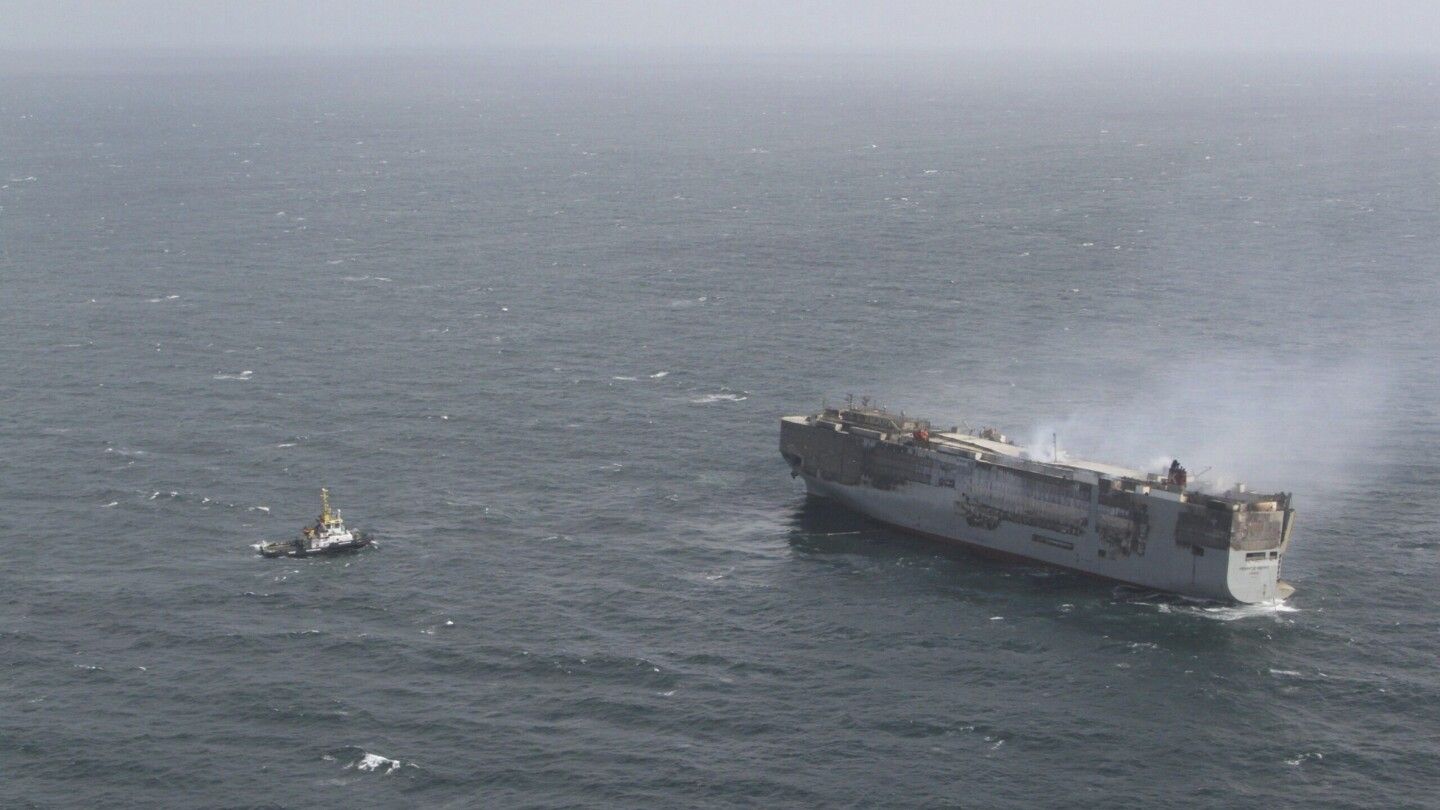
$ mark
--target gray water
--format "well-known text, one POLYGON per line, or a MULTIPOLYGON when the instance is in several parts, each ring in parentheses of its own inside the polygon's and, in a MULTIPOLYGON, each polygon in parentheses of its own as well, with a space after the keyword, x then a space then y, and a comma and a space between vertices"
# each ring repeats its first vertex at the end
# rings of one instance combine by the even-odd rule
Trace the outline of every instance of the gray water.
POLYGON ((1245 60, 1014 62, 898 60, 99 59, 66 64, 9 58, 0 70, 0 794, 4 806, 518 806, 1431 807, 1440 765, 1435 589, 1440 533, 1436 351, 1440 344, 1440 97, 1433 63, 1245 60), (854 392, 936 419, 1058 440, 1066 451, 1146 467, 1173 454, 1211 480, 1293 491, 1301 517, 1283 575, 1299 589, 1285 605, 1243 609, 1180 602, 907 539, 806 499, 777 454, 778 419, 854 392), (380 547, 348 558, 277 562, 256 557, 253 543, 290 536, 317 511, 320 485, 380 547))

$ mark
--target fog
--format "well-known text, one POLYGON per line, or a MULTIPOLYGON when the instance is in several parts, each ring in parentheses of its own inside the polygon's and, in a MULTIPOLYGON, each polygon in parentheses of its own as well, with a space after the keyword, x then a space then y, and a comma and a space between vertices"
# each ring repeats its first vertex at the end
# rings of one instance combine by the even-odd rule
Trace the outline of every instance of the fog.
POLYGON ((1068 0, 919 0, 879 3, 866 0, 720 0, 704 3, 633 0, 478 2, 395 0, 253 0, 242 2, 158 0, 94 3, 65 0, 44 3, 0 0, 0 50, 180 50, 251 49, 289 51, 597 49, 601 50, 913 52, 918 51, 1189 51, 1434 53, 1440 40, 1440 4, 1415 0, 1348 2, 1221 0, 1101 0, 1093 3, 1068 0))

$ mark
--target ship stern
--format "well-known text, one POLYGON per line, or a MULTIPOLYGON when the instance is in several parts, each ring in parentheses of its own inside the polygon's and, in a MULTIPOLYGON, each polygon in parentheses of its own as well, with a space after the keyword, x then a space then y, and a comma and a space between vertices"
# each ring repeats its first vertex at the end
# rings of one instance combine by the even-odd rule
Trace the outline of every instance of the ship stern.
POLYGON ((1177 540, 1183 545, 1188 545, 1196 563, 1195 595, 1247 604, 1277 602, 1289 596, 1294 589, 1280 579, 1280 570, 1294 520, 1289 494, 1248 496, 1236 501, 1211 500, 1204 508, 1182 511, 1177 524, 1177 540))

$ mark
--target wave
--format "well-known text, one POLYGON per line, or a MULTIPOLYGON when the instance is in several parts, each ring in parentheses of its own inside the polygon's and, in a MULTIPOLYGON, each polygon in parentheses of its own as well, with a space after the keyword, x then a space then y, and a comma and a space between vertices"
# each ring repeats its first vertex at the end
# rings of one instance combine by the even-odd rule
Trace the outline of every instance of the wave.
MULTIPOLYGON (((357 747, 350 747, 345 751, 358 753, 358 757, 351 754, 346 757, 350 760, 344 765, 344 769, 353 769, 358 771, 373 772, 389 775, 407 765, 414 768, 414 763, 403 763, 397 759, 392 759, 379 754, 371 753, 357 747)), ((326 754, 321 759, 328 761, 337 761, 337 756, 326 754)))
POLYGON ((748 395, 733 393, 713 393, 689 400, 693 404, 710 404, 720 402, 739 402, 748 400, 748 395))

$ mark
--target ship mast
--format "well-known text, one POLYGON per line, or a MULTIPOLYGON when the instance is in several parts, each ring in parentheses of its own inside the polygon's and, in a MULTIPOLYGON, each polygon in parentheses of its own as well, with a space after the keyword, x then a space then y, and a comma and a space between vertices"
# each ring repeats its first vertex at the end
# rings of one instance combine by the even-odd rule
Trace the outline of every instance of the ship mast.
POLYGON ((322 510, 321 520, 327 524, 333 520, 328 497, 328 488, 321 488, 322 510))

